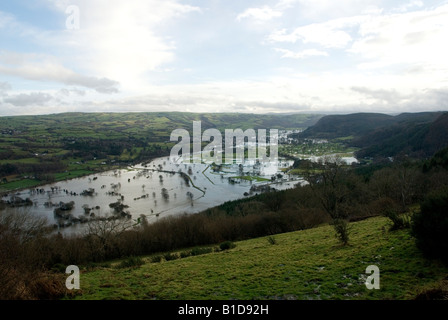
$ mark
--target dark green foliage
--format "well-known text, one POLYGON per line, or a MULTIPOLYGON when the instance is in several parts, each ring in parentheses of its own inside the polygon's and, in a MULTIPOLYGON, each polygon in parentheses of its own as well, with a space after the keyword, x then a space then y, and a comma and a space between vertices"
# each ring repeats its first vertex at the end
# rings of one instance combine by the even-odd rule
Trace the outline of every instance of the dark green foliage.
POLYGON ((448 113, 438 112, 425 112, 421 113, 404 113, 397 116, 393 116, 382 114, 360 113, 345 115, 336 115, 326 116, 321 119, 313 126, 297 136, 304 138, 319 138, 332 139, 351 136, 353 138, 347 142, 350 146, 361 148, 356 154, 358 158, 370 157, 375 158, 379 158, 394 157, 400 154, 406 154, 414 157, 423 158, 431 156, 438 150, 448 146, 448 113))
POLYGON ((278 244, 277 243, 277 241, 275 237, 273 236, 269 236, 267 239, 268 243, 272 245, 278 244))
POLYGON ((431 169, 435 169, 439 168, 448 169, 448 148, 444 148, 436 153, 430 160, 424 163, 423 167, 423 171, 426 172, 430 171, 431 169))
POLYGON ((444 147, 448 146, 448 113, 441 114, 435 112, 433 115, 438 115, 437 119, 426 116, 426 114, 415 114, 415 119, 397 122, 392 125, 381 128, 367 134, 353 141, 353 146, 361 147, 363 149, 357 152, 357 157, 381 157, 396 156, 400 154, 406 154, 414 157, 423 158, 431 156, 437 151, 444 147))
POLYGON ((400 206, 394 201, 390 198, 381 198, 375 202, 378 210, 380 210, 380 214, 390 219, 392 223, 391 230, 395 230, 402 229, 410 227, 411 219, 410 215, 406 212, 402 212, 400 206))
POLYGON ((213 248, 207 247, 195 247, 190 251, 190 255, 195 256, 199 255, 206 254, 213 252, 213 248))
POLYGON ((331 224, 332 224, 335 231, 335 235, 338 240, 344 245, 347 245, 349 241, 350 227, 350 226, 347 220, 337 218, 339 219, 334 219, 331 224))
POLYGON ((410 215, 406 213, 401 213, 400 214, 398 210, 391 209, 387 209, 384 213, 384 217, 385 216, 391 220, 393 224, 391 228, 391 230, 396 230, 400 229, 409 228, 410 227, 411 219, 410 215))
POLYGON ((443 188, 443 189, 430 193, 421 204, 421 212, 414 214, 412 221, 412 233, 416 240, 417 246, 429 257, 442 259, 446 263, 448 263, 448 188, 443 188))
POLYGON ((351 136, 359 136, 386 125, 392 123, 394 117, 389 115, 376 113, 354 113, 356 114, 342 115, 330 115, 322 118, 313 126, 304 131, 300 136, 302 137, 325 138, 323 139, 351 136))
POLYGON ((224 251, 224 250, 228 250, 236 247, 236 246, 233 242, 229 241, 226 241, 224 242, 219 245, 220 249, 224 251))
POLYGON ((178 259, 181 257, 178 254, 174 253, 167 253, 163 256, 166 261, 169 261, 178 259))
POLYGON ((192 256, 191 251, 182 251, 180 254, 180 258, 186 258, 191 256, 191 254, 192 256))
POLYGON ((157 263, 161 262, 161 261, 163 257, 160 255, 154 255, 156 256, 152 256, 150 259, 150 262, 153 263, 157 263))
POLYGON ((129 268, 138 267, 144 264, 145 263, 143 259, 139 257, 132 256, 123 261, 116 267, 121 268, 129 268))

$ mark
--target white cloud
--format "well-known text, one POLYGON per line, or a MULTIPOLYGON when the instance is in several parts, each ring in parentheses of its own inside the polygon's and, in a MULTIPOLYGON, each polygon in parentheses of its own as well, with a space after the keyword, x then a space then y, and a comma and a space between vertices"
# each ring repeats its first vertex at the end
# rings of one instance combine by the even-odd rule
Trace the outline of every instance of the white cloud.
POLYGON ((274 50, 283 54, 280 58, 286 58, 301 59, 318 56, 328 56, 327 52, 315 49, 309 49, 297 52, 294 52, 290 50, 279 48, 277 48, 274 50))
POLYGON ((341 1, 327 0, 296 0, 302 19, 308 21, 322 22, 336 19, 360 15, 379 11, 379 8, 382 4, 383 0, 365 0, 361 1, 357 0, 345 0, 341 1))
POLYGON ((299 27, 290 32, 286 29, 282 29, 274 32, 267 37, 270 42, 283 42, 296 43, 297 41, 301 41, 306 44, 311 43, 318 44, 326 48, 344 48, 353 40, 350 34, 350 28, 356 27, 364 18, 364 16, 356 16, 354 17, 342 18, 321 23, 315 23, 299 27))
POLYGON ((16 107, 23 107, 34 106, 41 107, 51 102, 54 102, 54 98, 52 95, 42 92, 34 92, 28 94, 24 93, 12 95, 10 96, 8 95, 3 98, 4 103, 10 104, 16 107))
POLYGON ((8 82, 0 82, 0 93, 1 93, 11 90, 12 87, 11 86, 8 82))
POLYGON ((424 6, 424 4, 422 1, 418 0, 415 0, 399 6, 393 9, 395 10, 392 11, 399 12, 406 12, 413 8, 420 8, 424 6))
POLYGON ((237 16, 237 20, 240 21, 247 18, 263 21, 271 20, 271 19, 280 17, 282 16, 282 12, 277 10, 274 10, 268 6, 264 6, 260 8, 249 8, 247 9, 242 13, 237 16))
MULTIPOLYGON (((176 0, 159 1, 155 0, 135 0, 131 1, 111 0, 99 0, 95 1, 85 0, 78 0, 75 4, 79 7, 81 24, 80 30, 65 30, 44 35, 43 40, 54 46, 55 44, 71 58, 71 62, 95 75, 119 81, 122 87, 132 90, 142 89, 147 82, 146 77, 148 72, 172 61, 175 57, 176 44, 173 40, 160 35, 158 30, 174 19, 179 19, 190 13, 201 13, 200 8, 180 3, 176 0)), ((46 0, 64 16, 67 1, 53 0, 46 0)))
POLYGON ((448 38, 448 4, 434 9, 377 16, 362 22, 359 28, 359 36, 348 50, 349 53, 353 53, 363 58, 364 62, 359 64, 359 68, 363 70, 390 67, 396 65, 421 66, 427 68, 436 69, 448 71, 448 62, 446 58, 448 55, 448 47, 443 40, 448 38))
POLYGON ((62 83, 66 85, 75 85, 93 89, 100 93, 118 93, 118 82, 105 78, 98 78, 79 74, 63 66, 53 57, 43 55, 27 54, 23 54, 8 52, 0 52, 0 74, 18 77, 25 79, 37 81, 53 82, 62 83))

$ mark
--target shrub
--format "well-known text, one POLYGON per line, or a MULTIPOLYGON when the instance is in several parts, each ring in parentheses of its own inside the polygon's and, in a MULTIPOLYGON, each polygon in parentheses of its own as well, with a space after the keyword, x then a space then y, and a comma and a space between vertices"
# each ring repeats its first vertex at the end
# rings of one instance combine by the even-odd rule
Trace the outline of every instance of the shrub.
POLYGON ((162 258, 162 256, 160 255, 154 255, 156 256, 152 256, 150 259, 150 262, 153 263, 157 263, 161 262, 162 258))
POLYGON ((213 252, 213 250, 212 248, 208 248, 194 247, 190 252, 192 256, 200 255, 205 254, 207 254, 213 252))
POLYGON ((343 219, 334 219, 332 223, 334 229, 336 233, 336 236, 343 245, 347 245, 349 241, 350 226, 347 220, 343 219))
POLYGON ((400 212, 402 211, 400 207, 395 201, 387 197, 383 197, 379 199, 374 201, 370 205, 370 209, 377 213, 382 215, 390 219, 392 223, 391 230, 395 230, 402 229, 410 227, 411 219, 409 214, 400 212))
POLYGON ((411 223, 411 218, 409 214, 407 213, 400 213, 394 210, 387 210, 384 212, 384 216, 390 219, 392 222, 391 230, 395 230, 409 228, 411 223))
POLYGON ((67 289, 65 285, 65 275, 45 273, 40 273, 32 282, 28 284, 26 289, 29 293, 29 295, 26 299, 48 300, 52 300, 59 299, 68 294, 70 294, 67 289))
POLYGON ((173 253, 166 253, 164 256, 164 258, 166 261, 175 260, 179 258, 179 256, 177 254, 173 253))
POLYGON ((192 255, 191 252, 192 251, 184 251, 180 253, 180 258, 186 258, 192 255))
POLYGON ((444 188, 438 191, 430 193, 423 201, 421 204, 421 210, 413 215, 412 222, 412 233, 416 240, 417 247, 428 257, 441 259, 446 263, 448 263, 448 188, 444 188))
POLYGON ((226 242, 222 242, 219 246, 221 250, 228 250, 236 247, 236 246, 233 242, 229 241, 224 241, 226 242))
POLYGON ((277 241, 275 237, 273 236, 269 236, 267 239, 268 242, 272 245, 278 244, 277 243, 277 241))
POLYGON ((121 268, 125 268, 138 267, 144 264, 145 263, 143 259, 139 257, 136 257, 132 256, 123 261, 116 267, 121 268))

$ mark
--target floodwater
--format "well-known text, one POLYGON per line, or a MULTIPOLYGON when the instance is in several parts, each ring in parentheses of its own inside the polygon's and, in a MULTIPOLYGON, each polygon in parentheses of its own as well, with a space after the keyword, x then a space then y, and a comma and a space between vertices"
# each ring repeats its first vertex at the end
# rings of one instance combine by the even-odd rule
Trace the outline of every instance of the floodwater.
MULTIPOLYGON (((66 203, 73 201, 75 206, 70 212, 74 218, 83 217, 89 219, 93 217, 110 216, 114 212, 108 205, 118 201, 127 206, 124 210, 129 212, 132 220, 136 221, 141 215, 145 215, 150 223, 165 216, 194 213, 219 205, 227 201, 244 198, 254 184, 265 184, 269 182, 253 182, 242 180, 236 184, 229 183, 228 177, 239 176, 234 172, 224 172, 214 173, 207 164, 178 164, 170 162, 168 157, 156 159, 146 165, 142 164, 120 170, 110 171, 47 185, 38 188, 21 191, 14 194, 24 199, 28 198, 33 202, 32 206, 8 208, 3 209, 15 212, 28 211, 37 215, 46 217, 49 223, 55 225, 55 229, 66 234, 79 233, 85 229, 86 224, 80 223, 71 223, 67 220, 55 217, 54 210, 61 202, 66 203), (189 175, 191 179, 188 186, 180 171, 189 175), (82 195, 83 191, 90 189, 92 195, 82 195), (86 214, 84 208, 91 208, 90 212, 86 214)), ((290 177, 289 181, 284 181, 271 185, 278 190, 282 189, 291 188, 296 184, 301 182, 298 177, 290 177)), ((6 201, 10 199, 13 194, 9 194, 2 199, 6 201)))

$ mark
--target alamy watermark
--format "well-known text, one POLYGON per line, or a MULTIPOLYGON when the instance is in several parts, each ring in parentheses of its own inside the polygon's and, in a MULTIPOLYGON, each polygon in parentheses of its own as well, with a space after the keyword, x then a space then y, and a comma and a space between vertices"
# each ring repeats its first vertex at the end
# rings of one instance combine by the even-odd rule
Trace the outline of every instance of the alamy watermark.
POLYGON ((70 275, 66 280, 66 288, 70 290, 75 290, 73 289, 79 290, 80 288, 80 271, 78 266, 74 265, 71 265, 66 268, 66 274, 70 274, 70 275))
POLYGON ((225 159, 225 164, 242 163, 249 161, 263 163, 276 163, 278 160, 278 129, 271 129, 268 138, 266 129, 259 129, 257 133, 254 129, 248 129, 244 131, 241 129, 225 129, 224 141, 220 131, 216 129, 207 129, 202 134, 202 125, 201 121, 193 121, 193 132, 192 139, 188 130, 182 129, 175 129, 171 134, 170 141, 179 142, 171 149, 170 158, 173 162, 214 163, 218 165, 223 164, 223 156, 225 159), (202 142, 209 142, 202 150, 202 142), (191 151, 191 142, 193 146, 191 151))
POLYGON ((380 289, 380 271, 377 265, 370 265, 366 268, 365 272, 366 274, 370 274, 367 278, 365 282, 366 288, 369 290, 376 289, 380 289))
POLYGON ((69 30, 79 30, 80 28, 80 10, 78 6, 74 5, 69 5, 71 6, 68 6, 65 12, 68 16, 66 20, 66 28, 69 30))

